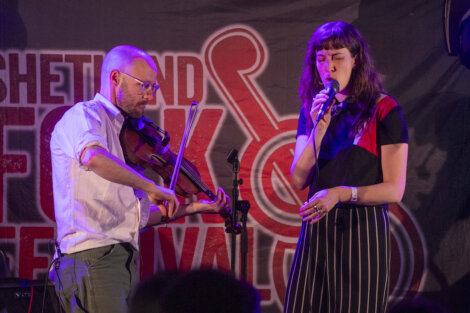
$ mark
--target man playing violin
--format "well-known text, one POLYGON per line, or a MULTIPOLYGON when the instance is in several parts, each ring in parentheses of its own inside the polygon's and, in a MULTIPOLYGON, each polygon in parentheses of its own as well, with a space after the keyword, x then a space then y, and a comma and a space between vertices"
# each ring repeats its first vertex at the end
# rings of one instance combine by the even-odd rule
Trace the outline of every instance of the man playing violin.
POLYGON ((173 191, 156 184, 139 173, 125 163, 119 137, 125 118, 142 118, 145 107, 158 89, 156 64, 146 52, 131 46, 116 46, 104 58, 101 73, 101 88, 93 100, 74 104, 56 125, 51 138, 51 152, 55 213, 57 224, 57 255, 55 270, 55 288, 65 312, 126 312, 128 298, 132 288, 138 279, 136 269, 139 229, 195 213, 218 213, 227 211, 230 203, 229 197, 219 187, 215 201, 196 201, 186 205, 180 205, 173 191))

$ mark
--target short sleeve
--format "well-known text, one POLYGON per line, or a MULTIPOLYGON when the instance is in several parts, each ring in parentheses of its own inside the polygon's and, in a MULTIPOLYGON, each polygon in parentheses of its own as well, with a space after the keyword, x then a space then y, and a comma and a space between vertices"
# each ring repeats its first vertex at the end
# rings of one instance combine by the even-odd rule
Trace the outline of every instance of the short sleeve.
POLYGON ((143 192, 139 190, 134 190, 134 192, 136 196, 139 200, 139 229, 144 229, 146 226, 148 222, 150 214, 150 206, 153 205, 148 198, 148 196, 143 192))
POLYGON ((304 111, 304 106, 302 106, 300 111, 300 115, 299 115, 297 132, 296 137, 300 136, 301 135, 308 135, 307 130, 307 120, 304 111))
POLYGON ((66 112, 61 120, 57 123, 53 133, 51 142, 53 141, 59 146, 63 153, 74 159, 80 164, 80 158, 83 151, 86 147, 93 145, 102 147, 108 151, 105 130, 102 118, 96 109, 97 104, 89 103, 81 103, 75 105, 66 112))
POLYGON ((408 143, 409 140, 408 135, 408 131, 406 121, 404 115, 400 106, 393 100, 393 106, 381 117, 378 129, 380 141, 380 145, 385 145, 401 143, 408 143))

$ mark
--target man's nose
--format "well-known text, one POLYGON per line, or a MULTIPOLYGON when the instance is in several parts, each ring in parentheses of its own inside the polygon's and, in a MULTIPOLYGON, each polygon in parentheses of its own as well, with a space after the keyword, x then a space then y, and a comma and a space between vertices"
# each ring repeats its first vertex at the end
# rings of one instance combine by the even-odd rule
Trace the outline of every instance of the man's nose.
POLYGON ((143 93, 143 98, 147 100, 148 101, 152 100, 154 96, 154 93, 150 90, 145 89, 143 93))

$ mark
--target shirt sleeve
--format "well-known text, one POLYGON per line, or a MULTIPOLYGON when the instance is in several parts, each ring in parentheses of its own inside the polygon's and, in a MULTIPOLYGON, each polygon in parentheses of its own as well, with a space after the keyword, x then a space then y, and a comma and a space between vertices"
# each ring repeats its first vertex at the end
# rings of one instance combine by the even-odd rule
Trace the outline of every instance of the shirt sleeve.
POLYGON ((408 135, 408 131, 406 121, 402 110, 400 106, 392 99, 389 104, 385 104, 382 110, 384 114, 380 117, 380 121, 378 131, 380 145, 385 145, 401 143, 408 143, 409 139, 408 135))
POLYGON ((302 106, 300 110, 300 114, 299 116, 297 132, 296 137, 300 136, 301 135, 308 135, 307 132, 307 122, 306 117, 304 113, 304 106, 302 106))
POLYGON ((150 206, 153 205, 150 201, 145 193, 139 190, 135 190, 136 197, 139 199, 139 211, 140 209, 139 216, 139 229, 144 229, 148 222, 150 214, 150 206))
POLYGON ((75 159, 80 166, 84 169, 88 169, 81 164, 81 156, 85 148, 91 146, 99 146, 107 150, 108 150, 106 138, 106 130, 103 124, 103 120, 96 108, 97 104, 91 105, 77 104, 67 111, 56 127, 53 133, 56 141, 60 146, 62 151, 71 158, 75 159))

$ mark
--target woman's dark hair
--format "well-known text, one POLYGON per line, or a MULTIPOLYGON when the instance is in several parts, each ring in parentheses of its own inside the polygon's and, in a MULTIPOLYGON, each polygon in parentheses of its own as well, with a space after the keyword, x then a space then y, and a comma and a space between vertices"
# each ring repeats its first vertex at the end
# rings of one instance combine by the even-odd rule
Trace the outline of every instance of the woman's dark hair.
POLYGON ((308 130, 313 127, 311 119, 308 115, 310 111, 313 97, 324 88, 316 66, 316 52, 322 50, 347 48, 355 59, 355 66, 352 72, 348 87, 351 101, 357 103, 357 115, 351 132, 358 133, 364 124, 372 115, 377 101, 380 95, 384 90, 382 83, 374 66, 367 44, 357 29, 351 24, 341 21, 336 22, 327 22, 316 29, 309 42, 306 57, 303 63, 303 68, 299 90, 299 97, 303 104, 308 123, 308 130))

